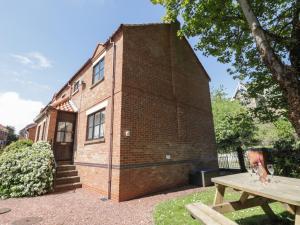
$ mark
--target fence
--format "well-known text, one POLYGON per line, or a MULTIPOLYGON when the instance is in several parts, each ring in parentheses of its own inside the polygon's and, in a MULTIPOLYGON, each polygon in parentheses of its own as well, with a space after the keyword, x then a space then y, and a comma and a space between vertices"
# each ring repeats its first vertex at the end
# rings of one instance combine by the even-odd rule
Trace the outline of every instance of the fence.
MULTIPOLYGON (((231 152, 229 153, 218 153, 218 160, 219 168, 222 169, 240 169, 240 167, 237 153, 235 152, 231 152)), ((248 164, 248 160, 246 154, 244 156, 245 163, 246 165, 248 164)))

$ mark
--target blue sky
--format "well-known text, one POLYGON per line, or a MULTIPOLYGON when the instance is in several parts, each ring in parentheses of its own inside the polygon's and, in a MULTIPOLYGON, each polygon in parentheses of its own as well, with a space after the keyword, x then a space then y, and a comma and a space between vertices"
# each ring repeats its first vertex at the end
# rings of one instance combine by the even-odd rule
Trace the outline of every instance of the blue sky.
MULTIPOLYGON (((47 104, 54 94, 80 67, 91 55, 97 43, 105 41, 121 23, 138 23, 161 22, 165 10, 160 6, 154 5, 148 0, 39 0, 30 0, 22 1, 12 0, 8 1, 0 0, 1 5, 0 10, 0 76, 1 80, 0 91, 0 123, 5 125, 12 124, 18 129, 27 123, 30 123, 40 107, 47 104), (19 101, 23 104, 30 103, 35 109, 19 122, 11 116, 20 113, 21 108, 17 107, 19 101)), ((237 83, 226 72, 228 65, 219 64, 213 57, 204 57, 200 52, 196 52, 205 68, 211 77, 211 87, 215 88, 223 85, 229 94, 233 93, 237 83)), ((194 38, 190 44, 195 45, 194 38)))

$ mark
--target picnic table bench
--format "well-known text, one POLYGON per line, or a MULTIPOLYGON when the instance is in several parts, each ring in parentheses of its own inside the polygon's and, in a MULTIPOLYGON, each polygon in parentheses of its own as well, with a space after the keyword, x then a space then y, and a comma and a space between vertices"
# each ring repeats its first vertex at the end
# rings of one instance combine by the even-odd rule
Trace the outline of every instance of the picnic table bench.
POLYGON ((204 223, 210 225, 237 225, 237 224, 216 211, 210 207, 202 203, 193 203, 186 206, 187 209, 191 214, 193 218, 200 220, 204 223))
POLYGON ((222 214, 252 207, 260 206, 263 210, 270 218, 274 219, 277 217, 268 204, 276 201, 282 203, 289 212, 295 215, 295 225, 300 225, 300 179, 289 178, 285 177, 274 176, 270 183, 262 184, 257 177, 252 177, 247 173, 242 173, 240 174, 231 175, 220 177, 212 178, 212 182, 214 182, 216 186, 216 194, 214 200, 213 206, 209 207, 212 211, 209 212, 207 208, 203 204, 196 203, 188 205, 186 207, 193 217, 200 220, 206 224, 211 224, 206 222, 208 216, 222 218, 220 215, 223 216, 223 223, 222 220, 218 220, 220 225, 227 224, 229 218, 225 218, 222 214), (241 196, 238 201, 224 202, 225 189, 228 187, 241 191, 241 196))

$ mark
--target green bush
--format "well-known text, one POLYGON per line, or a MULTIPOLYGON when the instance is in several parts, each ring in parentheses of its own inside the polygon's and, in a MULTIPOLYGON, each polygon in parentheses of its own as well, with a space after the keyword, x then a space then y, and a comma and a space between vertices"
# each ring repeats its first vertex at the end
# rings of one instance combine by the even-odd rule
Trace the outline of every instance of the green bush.
POLYGON ((16 151, 21 150, 27 147, 31 147, 33 144, 34 143, 30 140, 20 140, 13 142, 9 145, 4 148, 3 151, 16 151))
POLYGON ((3 198, 15 197, 32 196, 36 196, 44 194, 52 190, 55 167, 53 153, 49 144, 45 142, 39 142, 32 145, 28 144, 29 145, 23 144, 26 142, 15 142, 4 151, 0 156, 0 197, 3 198))
POLYGON ((300 178, 300 154, 299 143, 292 139, 279 139, 281 140, 276 141, 274 145, 274 152, 272 153, 273 163, 274 161, 275 174, 281 176, 285 176, 289 177, 300 178))
POLYGON ((300 151, 300 141, 297 141, 294 145, 294 149, 297 151, 300 151))
POLYGON ((279 151, 289 151, 293 150, 295 143, 296 143, 294 139, 290 138, 285 138, 287 139, 280 139, 274 142, 274 147, 273 145, 274 149, 275 149, 279 151))

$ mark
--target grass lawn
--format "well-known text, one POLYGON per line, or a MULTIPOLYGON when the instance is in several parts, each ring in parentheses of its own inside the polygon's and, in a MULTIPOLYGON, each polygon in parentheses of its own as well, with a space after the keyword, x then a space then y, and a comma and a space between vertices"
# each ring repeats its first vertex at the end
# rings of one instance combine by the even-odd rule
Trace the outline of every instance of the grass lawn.
MULTIPOLYGON (((199 225, 200 222, 191 218, 185 207, 186 204, 200 201, 205 204, 209 205, 213 203, 213 200, 215 192, 215 187, 205 189, 201 192, 182 197, 164 202, 157 205, 154 212, 155 225, 199 225)), ((279 220, 275 222, 271 222, 260 207, 251 208, 231 213, 224 214, 225 216, 235 221, 239 224, 248 225, 256 225, 260 224, 267 225, 290 225, 294 224, 294 216, 285 211, 283 207, 280 203, 273 203, 269 205, 278 216, 279 220)), ((240 196, 240 193, 227 189, 225 193, 225 200, 238 200, 240 196)))

